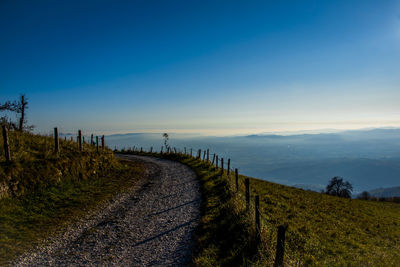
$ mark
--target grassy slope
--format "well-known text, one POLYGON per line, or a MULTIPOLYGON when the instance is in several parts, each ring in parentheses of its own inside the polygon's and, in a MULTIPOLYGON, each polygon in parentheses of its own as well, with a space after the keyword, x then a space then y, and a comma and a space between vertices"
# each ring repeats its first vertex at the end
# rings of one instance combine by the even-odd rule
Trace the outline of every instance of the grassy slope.
POLYGON ((12 196, 18 196, 39 188, 55 184, 62 181, 69 180, 85 179, 98 176, 106 173, 109 168, 116 166, 118 161, 114 157, 112 151, 107 149, 98 154, 94 146, 84 145, 84 152, 78 152, 78 145, 76 142, 60 140, 60 152, 57 156, 54 152, 54 139, 51 137, 47 137, 26 133, 11 131, 9 134, 9 139, 12 162, 10 163, 5 162, 3 142, 0 142, 0 198, 5 195, 12 196))
POLYGON ((13 133, 12 139, 13 163, 6 164, 3 159, 0 168, 0 179, 5 185, 10 186, 9 196, 0 199, 0 266, 4 265, 18 255, 35 246, 48 236, 60 231, 70 223, 80 218, 89 210, 94 209, 117 193, 122 191, 131 186, 144 175, 145 168, 142 164, 126 162, 122 163, 115 159, 112 153, 108 150, 99 155, 92 153, 94 149, 88 146, 85 147, 85 153, 78 152, 76 143, 70 142, 62 142, 62 149, 59 156, 55 156, 51 151, 51 138, 25 134, 13 133))
POLYGON ((198 231, 197 244, 197 250, 194 260, 194 265, 205 266, 238 266, 247 262, 256 265, 272 265, 275 257, 276 235, 277 226, 286 223, 290 226, 286 234, 285 260, 286 264, 294 265, 299 264, 325 266, 340 265, 397 266, 400 262, 400 204, 340 198, 250 178, 252 201, 257 193, 260 197, 260 208, 265 219, 262 220, 262 243, 256 250, 254 246, 254 212, 249 215, 244 212, 244 201, 243 197, 245 176, 240 176, 239 181, 241 194, 235 194, 233 176, 220 178, 216 169, 210 165, 186 156, 172 155, 166 156, 162 156, 180 161, 193 168, 201 180, 204 199, 202 215, 198 231))
POLYGON ((400 204, 350 199, 345 199, 285 186, 256 179, 251 179, 252 195, 260 194, 260 204, 262 212, 268 220, 266 224, 266 229, 273 229, 283 223, 288 223, 289 229, 287 236, 287 254, 292 260, 299 259, 303 262, 311 262, 323 265, 339 265, 343 264, 385 266, 398 265, 400 261, 400 204))
POLYGON ((220 171, 210 165, 195 159, 185 158, 179 158, 178 160, 192 168, 200 179, 203 197, 202 210, 202 214, 197 231, 197 248, 193 260, 193 264, 197 266, 240 266, 257 254, 257 245, 254 238, 254 232, 251 227, 251 222, 244 209, 238 208, 235 202, 235 197, 229 188, 229 181, 220 177, 220 171))

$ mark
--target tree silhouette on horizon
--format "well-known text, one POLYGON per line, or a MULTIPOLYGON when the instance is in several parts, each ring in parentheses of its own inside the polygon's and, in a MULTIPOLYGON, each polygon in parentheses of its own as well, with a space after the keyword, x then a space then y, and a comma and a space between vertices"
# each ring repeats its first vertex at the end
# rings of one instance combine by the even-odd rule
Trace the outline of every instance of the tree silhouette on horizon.
POLYGON ((326 189, 325 193, 329 195, 347 198, 350 198, 353 190, 353 186, 347 181, 345 182, 342 177, 336 176, 330 180, 330 181, 326 188, 326 189))

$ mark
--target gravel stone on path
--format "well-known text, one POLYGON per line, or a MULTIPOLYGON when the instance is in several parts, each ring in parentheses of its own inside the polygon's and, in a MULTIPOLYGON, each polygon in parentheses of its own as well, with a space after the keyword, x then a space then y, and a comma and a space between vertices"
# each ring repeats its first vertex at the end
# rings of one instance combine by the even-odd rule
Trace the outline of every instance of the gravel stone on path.
POLYGON ((78 222, 72 225, 62 234, 51 238, 47 244, 23 255, 11 264, 13 265, 22 266, 153 266, 184 266, 190 263, 194 245, 193 234, 200 216, 200 209, 201 199, 199 182, 195 174, 189 167, 177 162, 150 157, 131 155, 117 155, 120 159, 145 162, 148 167, 149 174, 147 178, 140 180, 132 189, 115 197, 107 203, 78 222))

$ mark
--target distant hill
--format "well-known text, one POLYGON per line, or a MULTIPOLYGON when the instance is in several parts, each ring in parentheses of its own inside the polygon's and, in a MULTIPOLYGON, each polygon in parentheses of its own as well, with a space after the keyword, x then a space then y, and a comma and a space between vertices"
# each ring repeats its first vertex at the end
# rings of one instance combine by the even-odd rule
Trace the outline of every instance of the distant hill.
POLYGON ((397 187, 381 188, 380 188, 369 191, 369 192, 371 195, 379 198, 380 197, 392 197, 396 196, 400 197, 400 186, 397 187))
MULTIPOLYGON (((192 148, 194 152, 198 149, 210 149, 211 157, 215 152, 220 158, 231 159, 232 166, 239 169, 241 173, 254 177, 258 177, 270 181, 291 186, 295 186, 319 192, 329 181, 333 176, 340 176, 351 183, 354 188, 353 195, 378 188, 387 188, 399 185, 400 169, 400 129, 382 129, 368 129, 315 134, 316 133, 292 133, 292 135, 282 135, 267 133, 242 136, 228 136, 222 137, 169 133, 169 144, 177 149, 192 148)), ((106 137, 107 145, 112 148, 128 148, 133 146, 147 150, 160 151, 164 141, 161 133, 142 133, 138 134, 115 135, 106 137)))

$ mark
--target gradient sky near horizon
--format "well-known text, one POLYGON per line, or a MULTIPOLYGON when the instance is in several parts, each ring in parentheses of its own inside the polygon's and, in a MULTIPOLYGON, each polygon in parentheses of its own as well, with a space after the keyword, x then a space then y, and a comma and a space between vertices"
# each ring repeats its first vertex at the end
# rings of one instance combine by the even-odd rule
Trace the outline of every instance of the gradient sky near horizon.
POLYGON ((370 127, 400 127, 400 0, 240 1, 189 1, 185 0, 157 1, 148 0, 134 1, 21 1, 1 0, 0 6, 0 102, 16 99, 20 93, 25 93, 29 99, 28 119, 38 132, 49 132, 58 125, 64 133, 80 130, 105 134, 135 132, 179 132, 227 135, 233 134, 324 129, 352 129, 370 127))

